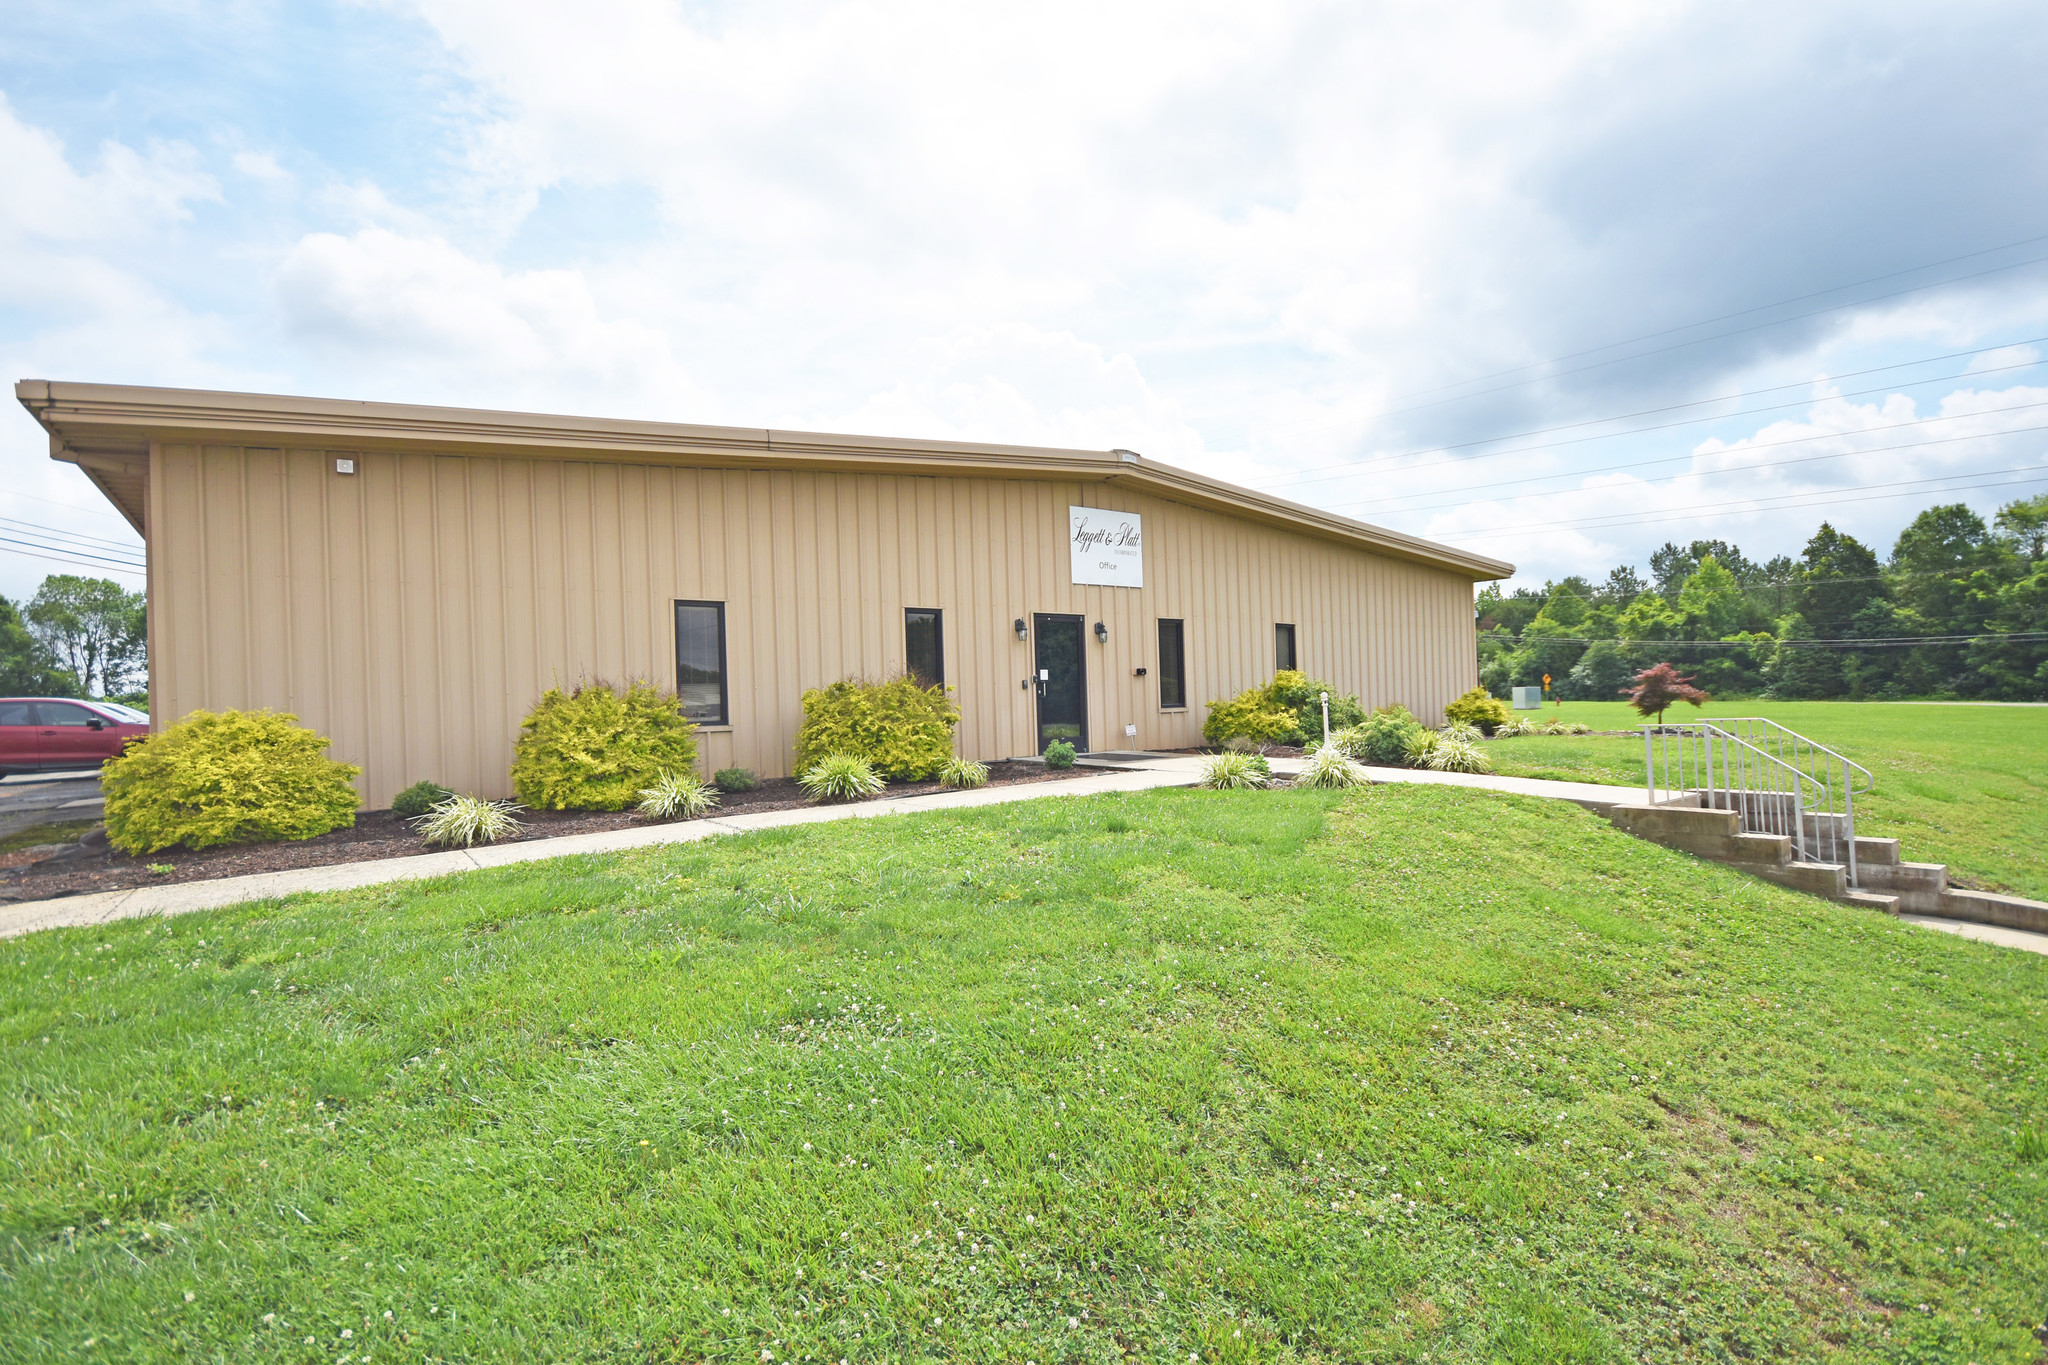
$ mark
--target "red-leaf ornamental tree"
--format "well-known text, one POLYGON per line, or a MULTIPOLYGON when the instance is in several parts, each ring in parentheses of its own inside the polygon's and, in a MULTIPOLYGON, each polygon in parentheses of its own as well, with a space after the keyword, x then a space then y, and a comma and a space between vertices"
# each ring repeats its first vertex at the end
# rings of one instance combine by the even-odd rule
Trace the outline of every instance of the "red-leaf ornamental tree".
POLYGON ((1637 673, 1634 687, 1620 689, 1639 713, 1660 723, 1664 711, 1672 704, 1683 701, 1698 707, 1710 698, 1707 693, 1689 685, 1693 678, 1679 676, 1674 666, 1668 663, 1661 663, 1637 673))

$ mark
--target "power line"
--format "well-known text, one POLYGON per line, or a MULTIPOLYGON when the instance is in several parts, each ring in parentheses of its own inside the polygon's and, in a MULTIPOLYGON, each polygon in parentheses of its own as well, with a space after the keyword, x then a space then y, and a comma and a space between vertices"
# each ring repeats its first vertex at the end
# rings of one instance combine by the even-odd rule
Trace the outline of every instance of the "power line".
MULTIPOLYGON (((1503 370, 1465 380, 1396 396, 1394 401, 1460 387, 1630 345, 1820 297, 2002 251, 2048 240, 2047 234, 1778 301, 1503 370)), ((2048 260, 2046 255, 1894 291, 1698 338, 1471 393, 1458 395, 1381 413, 1382 417, 1415 411, 1516 388, 1543 379, 1553 379, 1793 321, 1798 321, 2011 270, 2048 260)))
POLYGON ((140 566, 115 565, 108 563, 89 563, 61 555, 35 550, 21 549, 5 543, 0 543, 0 553, 29 557, 100 571, 146 576, 146 571, 140 566))
MULTIPOLYGON (((2048 631, 2017 631, 2013 632, 1990 632, 1972 635, 1939 635, 1900 637, 1844 637, 1753 640, 1626 640, 1611 638, 1545 636, 1532 637, 1520 636, 1506 637, 1517 644, 1546 643, 1578 644, 1613 643, 1635 648, 1744 649, 1761 647, 1844 648, 1916 647, 1927 645, 1959 644, 1986 641, 2012 641, 2029 643, 2048 640, 2048 631)), ((1499 641, 1500 636, 1481 636, 1499 641)))
POLYGON ((71 509, 125 524, 126 519, 114 513, 108 512, 103 508, 86 506, 10 490, 7 496, 32 500, 71 509))
MULTIPOLYGON (((1765 461, 1706 470, 1691 470, 1639 481, 1637 486, 1648 486, 1688 478, 1712 478, 1730 474, 1789 467, 1807 463, 1912 450, 1977 440, 2048 431, 2047 424, 1877 447, 1765 461)), ((1462 489, 1437 489, 1430 492, 1479 492, 1556 478, 1579 478, 1695 458, 1690 454, 1563 474, 1535 476, 1462 489)), ((1444 502, 1388 509, 1386 515, 1397 515, 1461 505, 1471 500, 1463 497, 1444 502)), ((1515 501, 1584 493, 1589 490, 1579 487, 1514 494, 1515 501)), ((1332 510, 1406 500, 1406 497, 1330 505, 1332 510)), ((1773 444, 1798 444, 1825 438, 1815 437, 1773 444)), ((1431 494, 1411 494, 1407 498, 1426 496, 1431 494)))
POLYGON ((0 525, 10 526, 32 534, 53 536, 108 547, 132 551, 140 549, 140 544, 132 537, 125 540, 116 540, 84 534, 0 516, 0 525))
MULTIPOLYGON (((1751 505, 1758 513, 1907 496, 1921 496, 2027 484, 2048 480, 2048 469, 2032 467, 2033 472, 2024 478, 1938 489, 1915 489, 1903 492, 1846 497, 1839 493, 1799 494, 1695 506, 1679 512, 1660 515, 1625 513, 1606 514, 1598 517, 1523 524, 1471 533, 1448 533, 1462 540, 1488 540, 1532 530, 1551 529, 1612 529, 1607 523, 1647 524, 1695 518, 1701 513, 1751 505), (1766 502, 1784 503, 1780 506, 1764 507, 1755 505, 1766 502), (1808 500, 1794 503, 1786 500, 1795 497, 1808 500)), ((1922 479, 1901 482, 1915 484, 1943 481, 1922 479)), ((1941 479, 1972 477, 1976 475, 1951 475, 1941 479)), ((1862 487, 1883 488, 1898 486, 1883 484, 1862 487)), ((2008 471, 1982 471, 1986 474, 2018 472, 2008 471)))
MULTIPOLYGON (((1403 452, 1361 461, 1348 461, 1296 471, 1313 477, 1281 479, 1261 485, 1267 490, 1335 480, 1389 462, 1425 455, 1450 453, 1478 446, 1571 430, 1738 399, 1748 395, 1732 394, 1658 408, 1403 452)), ((1938 376, 1820 397, 1808 397, 1777 404, 1680 420, 1668 423, 1490 452, 1455 462, 1468 464, 1504 455, 1554 449, 1587 442, 1643 434, 1842 399, 1859 397, 1987 374, 2036 368, 2045 362, 2037 360, 1950 376, 1938 376)), ((1754 390, 1759 394, 1798 388, 1942 360, 1959 358, 2048 341, 2048 336, 1988 347, 1754 390)))

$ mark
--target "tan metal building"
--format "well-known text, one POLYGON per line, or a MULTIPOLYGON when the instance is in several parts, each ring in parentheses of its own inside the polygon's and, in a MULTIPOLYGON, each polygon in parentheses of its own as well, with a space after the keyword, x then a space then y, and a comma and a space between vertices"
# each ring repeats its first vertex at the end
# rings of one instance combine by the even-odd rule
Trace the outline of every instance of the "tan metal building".
POLYGON ((195 709, 275 707, 331 737, 334 756, 362 766, 362 796, 374 808, 419 778, 502 797, 520 721, 549 684, 642 676, 677 689, 700 724, 703 767, 788 773, 803 691, 843 677, 942 676, 960 704, 959 750, 980 759, 1037 753, 1056 735, 1096 750, 1196 745, 1208 702, 1262 681, 1289 661, 1374 705, 1399 701, 1427 719, 1476 681, 1472 584, 1512 573, 1510 564, 1317 511, 1123 453, 887 439, 195 391, 24 380, 16 396, 49 432, 53 457, 79 465, 146 541, 152 718, 160 726, 195 709))

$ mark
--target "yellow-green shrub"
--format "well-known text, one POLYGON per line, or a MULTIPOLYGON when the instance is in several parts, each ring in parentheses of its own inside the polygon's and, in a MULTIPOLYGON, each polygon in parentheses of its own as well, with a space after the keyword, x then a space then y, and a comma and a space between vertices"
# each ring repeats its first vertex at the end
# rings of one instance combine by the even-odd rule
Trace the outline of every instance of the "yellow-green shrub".
POLYGON ((641 790, 651 786, 666 772, 693 772, 697 757, 694 724, 682 715, 674 694, 637 679, 622 692, 603 680, 583 683, 570 692, 551 687, 522 724, 510 777, 521 802, 536 809, 618 811, 638 802, 641 790))
POLYGON ((1451 724, 1464 723, 1489 734, 1497 727, 1512 721, 1512 714, 1507 703, 1490 695, 1484 688, 1474 687, 1445 707, 1446 722, 1451 724))
POLYGON ((1229 701, 1211 701, 1203 733, 1208 743, 1219 744, 1236 737, 1262 743, 1289 744, 1320 743, 1323 731, 1321 694, 1329 693, 1329 722, 1332 733, 1360 723, 1366 714, 1356 697, 1337 692, 1331 685, 1297 670, 1280 670, 1263 686, 1245 690, 1229 701))
POLYGON ((109 843, 133 855, 180 845, 197 850, 222 844, 308 838, 354 823, 359 797, 352 784, 362 769, 325 757, 329 740, 297 724, 297 716, 265 710, 210 712, 201 710, 131 748, 100 770, 109 843))
POLYGON ((879 774, 895 779, 920 780, 940 771, 953 756, 953 732, 960 715, 941 686, 924 687, 907 675, 879 683, 846 679, 802 693, 803 720, 796 739, 796 771, 805 772, 830 755, 848 755, 865 759, 879 774))
POLYGON ((1285 743, 1299 736, 1298 718, 1295 711, 1273 704, 1265 687, 1247 689, 1228 701, 1213 701, 1208 704, 1208 714, 1203 730, 1204 739, 1213 744, 1220 744, 1229 739, 1239 737, 1265 743, 1285 743))

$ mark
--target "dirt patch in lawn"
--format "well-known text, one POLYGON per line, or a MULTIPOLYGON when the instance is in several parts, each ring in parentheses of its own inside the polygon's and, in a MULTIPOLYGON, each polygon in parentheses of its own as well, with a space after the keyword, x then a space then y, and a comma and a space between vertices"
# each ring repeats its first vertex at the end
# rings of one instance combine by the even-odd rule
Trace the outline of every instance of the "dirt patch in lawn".
MULTIPOLYGON (((0 904, 155 884, 216 879, 270 871, 411 856, 432 851, 406 821, 387 810, 359 812, 354 826, 302 841, 216 847, 198 853, 176 848, 134 858, 110 847, 97 827, 78 843, 28 865, 0 869, 0 904)), ((649 822, 632 813, 522 811, 524 829, 517 842, 675 822, 649 822)), ((724 794, 720 806, 705 818, 790 809, 812 805, 792 778, 764 780, 750 792, 724 794)), ((1101 768, 1050 769, 1033 762, 990 763, 990 787, 1061 781, 1100 774, 1101 768)), ((900 799, 948 790, 935 781, 892 783, 876 800, 900 799)))

